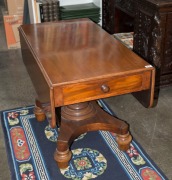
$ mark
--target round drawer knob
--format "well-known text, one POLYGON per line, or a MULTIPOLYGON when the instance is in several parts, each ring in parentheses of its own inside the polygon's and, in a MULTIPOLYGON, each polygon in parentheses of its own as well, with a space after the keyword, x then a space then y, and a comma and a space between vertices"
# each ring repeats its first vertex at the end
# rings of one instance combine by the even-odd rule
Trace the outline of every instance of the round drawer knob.
POLYGON ((104 84, 104 85, 101 86, 101 90, 105 93, 109 92, 110 91, 110 87, 104 84))

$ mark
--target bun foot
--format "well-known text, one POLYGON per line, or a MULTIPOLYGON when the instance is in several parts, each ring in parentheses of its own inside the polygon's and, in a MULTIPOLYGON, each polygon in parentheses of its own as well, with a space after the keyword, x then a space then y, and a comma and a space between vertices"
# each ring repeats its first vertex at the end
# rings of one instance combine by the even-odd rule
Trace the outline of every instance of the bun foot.
POLYGON ((66 169, 68 166, 68 162, 57 162, 57 167, 58 165, 59 169, 66 169))
POLYGON ((37 120, 37 121, 41 122, 45 120, 46 118, 46 116, 43 110, 44 109, 38 108, 40 107, 35 107, 34 109, 34 113, 37 120))
POLYGON ((118 148, 123 151, 127 151, 130 147, 130 142, 131 144, 132 139, 131 135, 129 133, 128 131, 128 133, 124 135, 119 135, 119 133, 116 137, 116 141, 118 144, 118 148))
POLYGON ((64 169, 68 167, 70 159, 71 159, 72 155, 71 151, 67 150, 64 152, 59 152, 57 149, 54 154, 54 158, 57 163, 57 164, 60 169, 64 169))

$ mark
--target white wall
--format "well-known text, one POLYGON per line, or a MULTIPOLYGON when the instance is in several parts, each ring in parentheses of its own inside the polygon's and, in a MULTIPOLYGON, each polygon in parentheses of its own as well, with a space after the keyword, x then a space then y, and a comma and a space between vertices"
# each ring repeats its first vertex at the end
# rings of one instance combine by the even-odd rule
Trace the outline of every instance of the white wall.
POLYGON ((60 6, 69 5, 81 4, 93 2, 93 0, 59 0, 60 2, 60 6))

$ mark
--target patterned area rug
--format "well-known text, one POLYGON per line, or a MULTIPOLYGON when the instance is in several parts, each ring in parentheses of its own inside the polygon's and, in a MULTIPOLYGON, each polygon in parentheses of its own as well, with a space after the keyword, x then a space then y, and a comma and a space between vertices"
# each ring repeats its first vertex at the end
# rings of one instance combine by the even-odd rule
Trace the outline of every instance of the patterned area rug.
MULTIPOLYGON (((60 170, 57 166, 53 158, 53 154, 56 147, 56 142, 58 135, 58 129, 51 129, 47 121, 41 122, 37 122, 33 113, 33 106, 4 111, 2 114, 2 124, 4 133, 9 164, 12 180, 32 180, 36 179, 45 180, 55 180, 53 179, 61 180, 65 179, 82 180, 92 179, 105 180, 168 180, 161 171, 149 157, 135 140, 132 141, 130 148, 127 152, 123 152, 118 149, 114 134, 106 131, 99 131, 86 133, 82 135, 75 140, 71 147, 73 154, 73 156, 67 169, 60 170)), ((111 114, 114 114, 105 103, 101 99, 99 103, 105 110, 111 114)))

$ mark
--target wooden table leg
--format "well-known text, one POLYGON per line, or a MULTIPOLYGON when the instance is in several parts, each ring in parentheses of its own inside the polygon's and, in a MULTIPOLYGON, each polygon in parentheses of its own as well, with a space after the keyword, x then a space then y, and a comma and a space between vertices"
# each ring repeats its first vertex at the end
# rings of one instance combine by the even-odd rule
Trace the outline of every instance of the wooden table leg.
MULTIPOLYGON (((37 120, 37 121, 41 122, 47 119, 50 125, 51 125, 52 119, 52 115, 50 103, 43 103, 45 104, 41 103, 38 99, 35 99, 35 102, 34 113, 37 120)), ((58 126, 59 124, 58 117, 56 117, 56 124, 51 128, 55 128, 57 124, 58 126)))
POLYGON ((35 102, 34 113, 37 120, 38 121, 40 122, 45 120, 46 118, 46 116, 41 103, 39 100, 35 99, 35 102))
POLYGON ((114 132, 117 135, 116 140, 118 144, 119 149, 124 151, 128 149, 131 141, 132 139, 128 129, 129 129, 128 124, 121 120, 117 118, 110 115, 106 112, 94 101, 90 102, 88 102, 80 103, 72 105, 65 106, 61 108, 61 123, 60 130, 57 142, 57 148, 54 154, 54 158, 58 164, 59 168, 66 168, 72 156, 72 154, 69 148, 73 141, 80 135, 86 132, 93 131, 102 130, 114 132))

